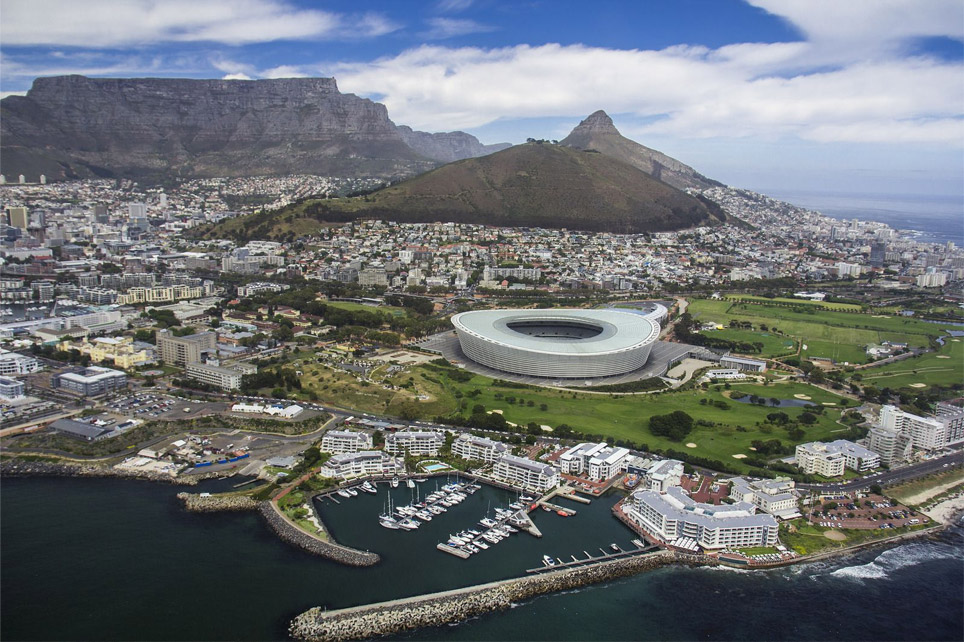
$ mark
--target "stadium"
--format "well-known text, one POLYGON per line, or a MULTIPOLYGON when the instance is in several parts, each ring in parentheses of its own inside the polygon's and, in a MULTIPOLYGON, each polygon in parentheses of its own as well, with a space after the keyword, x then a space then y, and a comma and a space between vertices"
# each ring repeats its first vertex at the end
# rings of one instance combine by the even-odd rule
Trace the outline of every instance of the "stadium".
POLYGON ((646 364, 660 331, 660 325, 646 315, 613 309, 592 310, 576 309, 530 310, 509 309, 465 312, 455 315, 452 320, 463 353, 472 360, 487 367, 514 374, 551 378, 582 379, 616 376, 642 368, 646 364))

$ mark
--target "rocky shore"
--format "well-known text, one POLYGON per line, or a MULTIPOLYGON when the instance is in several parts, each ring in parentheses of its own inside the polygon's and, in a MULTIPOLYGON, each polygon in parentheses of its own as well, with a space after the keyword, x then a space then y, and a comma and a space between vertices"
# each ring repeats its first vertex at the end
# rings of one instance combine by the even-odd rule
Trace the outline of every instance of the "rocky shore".
POLYGON ((380 556, 374 553, 354 549, 317 538, 288 522, 275 508, 269 501, 259 503, 258 510, 268 524, 280 539, 307 552, 324 557, 345 565, 362 567, 374 565, 380 561, 380 556))
POLYGON ((671 562, 676 558, 672 553, 661 551, 607 562, 411 598, 327 612, 320 607, 315 607, 297 616, 289 627, 290 634, 296 639, 323 642, 340 640, 363 639, 431 626, 438 626, 460 621, 491 611, 507 609, 513 603, 539 595, 611 580, 659 567, 671 562))
POLYGON ((176 496, 184 502, 185 509, 191 512, 222 512, 256 510, 260 503, 247 495, 204 495, 182 492, 176 496))
POLYGON ((119 478, 136 479, 182 485, 196 485, 200 480, 223 476, 219 474, 195 475, 187 477, 173 477, 167 474, 148 471, 118 469, 113 467, 81 462, 51 461, 26 461, 14 459, 0 461, 0 477, 20 477, 35 476, 119 478))

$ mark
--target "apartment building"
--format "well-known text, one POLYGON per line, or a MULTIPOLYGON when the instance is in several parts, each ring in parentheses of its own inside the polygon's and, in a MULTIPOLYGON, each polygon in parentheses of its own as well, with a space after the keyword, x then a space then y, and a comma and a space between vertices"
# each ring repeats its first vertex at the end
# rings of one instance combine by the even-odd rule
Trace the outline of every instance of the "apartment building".
POLYGON ((486 438, 462 433, 452 444, 452 453, 464 459, 482 461, 488 463, 494 462, 509 452, 508 446, 504 443, 486 438))
POLYGON ((493 477, 511 485, 543 493, 559 485, 559 472, 550 465, 525 458, 511 455, 504 455, 497 461, 493 471, 493 477))
POLYGON ((442 433, 433 431, 399 431, 385 436, 385 450, 390 453, 398 455, 404 454, 417 455, 437 455, 446 440, 442 433))
POLYGON ((366 432, 347 430, 330 430, 323 436, 320 449, 323 451, 338 454, 353 453, 370 449, 373 447, 373 442, 372 435, 366 432))

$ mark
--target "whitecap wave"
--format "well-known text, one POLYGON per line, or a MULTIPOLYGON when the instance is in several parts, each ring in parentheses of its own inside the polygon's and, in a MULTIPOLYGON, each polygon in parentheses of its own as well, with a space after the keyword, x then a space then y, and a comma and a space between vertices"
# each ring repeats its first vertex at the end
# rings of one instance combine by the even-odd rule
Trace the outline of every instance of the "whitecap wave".
POLYGON ((828 576, 862 581, 887 578, 891 574, 901 569, 926 562, 947 559, 961 559, 964 554, 959 548, 931 542, 927 543, 915 542, 884 551, 869 563, 836 569, 828 576))

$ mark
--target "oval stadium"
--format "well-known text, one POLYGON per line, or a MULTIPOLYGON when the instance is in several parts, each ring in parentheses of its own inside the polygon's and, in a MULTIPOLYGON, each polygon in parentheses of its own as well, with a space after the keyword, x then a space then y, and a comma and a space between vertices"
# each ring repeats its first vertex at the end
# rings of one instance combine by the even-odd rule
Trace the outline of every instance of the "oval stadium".
POLYGON ((474 311, 457 314, 452 319, 463 353, 472 360, 494 369, 515 374, 551 378, 593 378, 619 375, 639 369, 645 365, 660 331, 658 323, 640 314, 612 309, 591 310, 575 309, 531 310, 510 309, 474 311))

